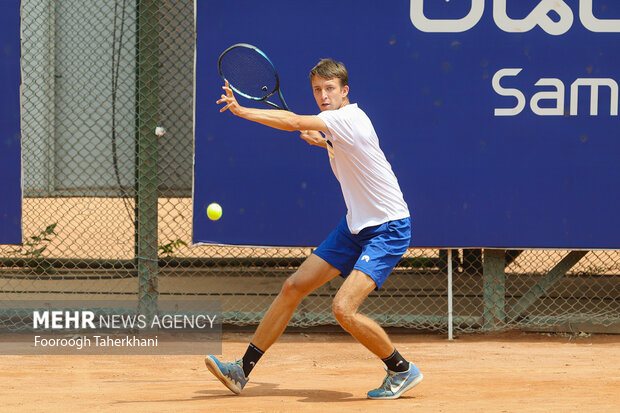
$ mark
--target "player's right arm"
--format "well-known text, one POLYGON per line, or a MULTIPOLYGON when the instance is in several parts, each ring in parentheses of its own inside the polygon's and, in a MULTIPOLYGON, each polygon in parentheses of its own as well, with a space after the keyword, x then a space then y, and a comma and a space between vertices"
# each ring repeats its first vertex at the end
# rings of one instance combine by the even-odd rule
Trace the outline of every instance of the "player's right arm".
POLYGON ((325 123, 317 116, 312 116, 298 115, 290 111, 249 108, 239 105, 227 81, 223 87, 225 92, 217 102, 219 104, 223 103, 226 105, 220 109, 220 113, 229 110, 235 115, 273 128, 289 131, 305 130, 318 131, 327 131, 328 129, 325 123))

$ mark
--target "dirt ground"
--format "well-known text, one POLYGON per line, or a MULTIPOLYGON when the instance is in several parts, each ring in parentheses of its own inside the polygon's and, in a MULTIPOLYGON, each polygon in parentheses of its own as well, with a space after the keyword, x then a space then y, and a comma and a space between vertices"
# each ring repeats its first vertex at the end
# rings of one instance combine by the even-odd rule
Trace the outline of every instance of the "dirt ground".
MULTIPOLYGON (((186 412, 190 411, 235 412, 301 412, 386 411, 390 410, 423 412, 569 412, 573 411, 620 412, 620 335, 573 336, 514 332, 494 335, 465 335, 450 343, 443 335, 393 334, 392 338, 400 352, 415 362, 426 376, 422 383, 399 400, 387 401, 366 400, 366 390, 379 386, 384 376, 381 362, 345 334, 317 334, 309 333, 287 333, 268 351, 252 373, 250 381, 240 396, 233 395, 206 370, 202 356, 0 356, 0 411, 77 411, 186 412)), ((250 337, 250 333, 224 332, 223 358, 242 357, 250 337)))

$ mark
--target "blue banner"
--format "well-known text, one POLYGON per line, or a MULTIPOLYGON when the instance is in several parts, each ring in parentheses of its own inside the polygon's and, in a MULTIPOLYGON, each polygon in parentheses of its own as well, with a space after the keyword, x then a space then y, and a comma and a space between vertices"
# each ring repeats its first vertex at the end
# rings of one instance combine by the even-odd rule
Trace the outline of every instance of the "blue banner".
POLYGON ((0 198, 0 244, 21 244, 22 238, 21 218, 22 214, 21 156, 20 99, 20 86, 21 82, 20 63, 20 2, 16 0, 0 1, 0 89, 0 176, 2 176, 2 186, 0 198))
MULTIPOLYGON (((324 149, 309 146, 295 133, 278 131, 237 118, 228 112, 219 114, 218 100, 222 83, 217 71, 217 57, 229 45, 242 42, 257 45, 272 59, 279 72, 283 93, 292 111, 302 114, 318 114, 307 74, 320 58, 329 57, 344 62, 349 70, 351 103, 357 103, 372 119, 383 150, 397 177, 413 217, 413 247, 583 248, 620 249, 620 187, 618 93, 620 71, 620 2, 609 0, 403 0, 386 2, 351 0, 301 2, 283 1, 258 2, 201 0, 197 2, 197 46, 193 242, 244 245, 317 246, 347 211, 324 149), (221 203, 224 216, 218 221, 210 221, 204 211, 210 202, 221 203)), ((239 98, 240 103, 258 107, 264 106, 239 98)))

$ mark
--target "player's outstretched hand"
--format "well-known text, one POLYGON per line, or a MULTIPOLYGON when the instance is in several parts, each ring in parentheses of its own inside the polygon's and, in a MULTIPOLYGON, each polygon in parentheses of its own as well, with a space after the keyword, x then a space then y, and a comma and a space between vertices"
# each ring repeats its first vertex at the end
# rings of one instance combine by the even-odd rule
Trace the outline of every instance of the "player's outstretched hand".
POLYGON ((220 109, 220 112, 225 112, 228 108, 233 114, 238 115, 241 108, 236 99, 231 88, 230 88, 227 80, 226 79, 225 84, 222 88, 225 92, 225 94, 222 94, 220 99, 215 103, 219 104, 223 103, 226 105, 220 109))
POLYGON ((308 130, 304 130, 306 131, 301 131, 300 136, 303 139, 310 145, 314 145, 325 148, 326 146, 326 141, 322 134, 318 131, 308 130))

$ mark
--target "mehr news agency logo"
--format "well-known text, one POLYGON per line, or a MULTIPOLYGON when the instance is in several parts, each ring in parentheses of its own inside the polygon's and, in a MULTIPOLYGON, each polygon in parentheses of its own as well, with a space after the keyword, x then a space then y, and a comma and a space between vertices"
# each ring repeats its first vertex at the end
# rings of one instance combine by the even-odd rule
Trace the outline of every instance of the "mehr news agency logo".
MULTIPOLYGON (((65 333, 71 331, 78 331, 82 333, 90 333, 110 331, 128 331, 167 332, 208 331, 214 329, 214 325, 217 318, 216 314, 154 314, 150 316, 143 314, 103 314, 96 315, 94 311, 88 310, 34 310, 32 319, 34 331, 49 334, 65 333)), ((141 338, 135 335, 127 335, 123 337, 112 337, 108 335, 99 335, 71 337, 46 337, 34 335, 34 347, 74 347, 80 351, 83 347, 158 347, 158 335, 150 338, 141 338)))
MULTIPOLYGON (((511 33, 525 33, 538 26, 550 35, 559 36, 567 32, 573 26, 574 16, 572 9, 562 0, 541 0, 524 19, 515 19, 507 16, 507 0, 493 0, 493 19, 499 29, 511 33), (554 21, 549 15, 554 11, 559 17, 554 21)), ((431 33, 456 33, 471 30, 480 20, 485 10, 485 0, 471 0, 471 8, 467 15, 459 19, 429 19, 424 14, 424 0, 410 0, 410 19, 414 26, 421 31, 431 33)), ((578 104, 579 86, 590 87, 590 116, 598 116, 598 103, 599 89, 606 87, 610 89, 610 116, 618 116, 619 91, 617 82, 610 78, 577 78, 570 86, 570 116, 578 116, 578 104)), ((534 86, 553 86, 556 91, 543 91, 537 93, 530 98, 530 108, 537 116, 564 116, 565 84, 560 79, 550 77, 539 79, 534 86), (552 107, 540 107, 538 103, 542 100, 555 100, 556 104, 552 107)), ((509 76, 517 76, 524 68, 504 68, 496 72, 492 79, 492 87, 497 94, 517 98, 517 105, 511 108, 494 108, 494 116, 515 116, 521 113, 526 105, 526 96, 517 88, 505 88, 500 85, 502 78, 509 76)), ((620 19, 599 19, 593 15, 593 0, 579 0, 579 19, 587 30, 600 33, 620 33, 620 19)))

